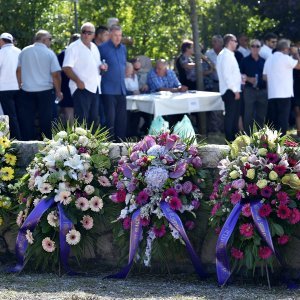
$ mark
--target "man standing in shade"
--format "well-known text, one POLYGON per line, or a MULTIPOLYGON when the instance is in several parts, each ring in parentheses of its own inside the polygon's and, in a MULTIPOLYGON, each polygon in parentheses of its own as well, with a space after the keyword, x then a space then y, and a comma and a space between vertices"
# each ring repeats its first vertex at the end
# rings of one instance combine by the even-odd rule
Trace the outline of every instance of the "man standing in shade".
POLYGON ((118 141, 122 140, 126 137, 127 123, 126 98, 125 76, 126 60, 127 53, 126 48, 121 42, 122 38, 122 28, 118 25, 112 25, 110 28, 110 39, 106 42, 100 45, 99 48, 102 59, 105 59, 108 69, 102 76, 102 80, 101 84, 103 105, 106 118, 106 125, 109 129, 111 138, 118 141))
POLYGON ((276 48, 277 42, 277 35, 273 33, 267 33, 264 38, 264 44, 261 48, 259 53, 260 57, 261 57, 266 60, 271 56, 273 52, 276 48))
POLYGON ((267 81, 269 105, 269 112, 271 120, 276 130, 281 130, 282 134, 285 135, 288 128, 288 123, 291 106, 291 99, 294 95, 293 86, 293 69, 300 69, 300 57, 297 49, 291 48, 293 57, 289 56, 290 52, 290 41, 282 38, 277 45, 277 50, 265 63, 263 72, 264 78, 267 81))
POLYGON ((75 116, 81 124, 85 120, 89 127, 93 124, 98 127, 99 121, 99 105, 100 79, 100 68, 107 68, 101 65, 100 55, 96 45, 92 41, 95 34, 95 28, 93 24, 89 23, 82 24, 81 30, 80 39, 70 44, 66 50, 63 65, 63 70, 70 79, 69 85, 74 103, 74 112, 75 116))
POLYGON ((51 138, 52 134, 51 129, 51 125, 53 113, 55 94, 57 98, 62 99, 61 86, 61 77, 60 73, 61 69, 56 55, 50 48, 52 38, 49 32, 44 30, 39 30, 35 36, 35 43, 24 48, 20 53, 17 71, 18 82, 21 89, 21 95, 17 105, 17 109, 21 134, 23 140, 36 140, 35 127, 35 113, 38 112, 39 118, 39 124, 41 131, 47 138, 51 138))
POLYGON ((250 41, 251 54, 243 59, 240 66, 241 68, 241 73, 246 76, 246 81, 244 89, 244 129, 248 135, 252 130, 254 122, 255 121, 259 127, 263 127, 267 113, 268 105, 267 94, 266 89, 266 85, 263 79, 263 71, 265 60, 259 56, 259 52, 261 45, 260 41, 256 39, 250 41))
POLYGON ((17 79, 16 72, 18 64, 18 58, 21 50, 13 46, 13 36, 8 33, 2 33, 0 37, 0 45, 1 49, 0 54, 0 100, 4 114, 9 116, 9 123, 11 135, 11 138, 21 139, 21 135, 17 115, 16 109, 17 97, 19 92, 19 87, 17 79))
POLYGON ((236 49, 237 45, 237 40, 235 36, 231 34, 226 34, 224 37, 224 43, 225 47, 220 53, 217 58, 217 70, 219 81, 219 87, 225 106, 224 130, 227 141, 233 141, 235 138, 235 136, 238 132, 238 124, 240 105, 241 80, 241 76, 239 67, 236 59, 234 53, 236 49))

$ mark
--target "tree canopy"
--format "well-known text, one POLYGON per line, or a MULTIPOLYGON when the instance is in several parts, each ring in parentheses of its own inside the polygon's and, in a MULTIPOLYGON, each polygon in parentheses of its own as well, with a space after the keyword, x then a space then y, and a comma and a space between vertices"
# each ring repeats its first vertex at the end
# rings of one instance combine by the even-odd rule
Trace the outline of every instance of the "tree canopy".
MULTIPOLYGON (((190 8, 188 0, 98 0, 77 0, 79 26, 87 20, 97 25, 105 25, 109 17, 118 17, 123 28, 124 34, 133 38, 133 46, 128 47, 129 55, 144 54, 152 58, 165 58, 170 59, 178 54, 180 45, 183 40, 192 37, 191 25, 189 13, 190 8)), ((200 40, 206 47, 210 46, 210 39, 213 34, 240 33, 246 33, 251 37, 261 38, 265 32, 272 31, 294 40, 300 40, 300 20, 297 16, 300 11, 300 1, 294 0, 283 1, 279 0, 197 0, 197 11, 199 18, 200 40)), ((65 47, 71 34, 75 32, 74 19, 74 0, 65 1, 61 0, 0 0, 0 31, 13 33, 18 42, 18 46, 21 48, 31 43, 35 32, 40 29, 45 29, 50 31, 54 38, 53 49, 59 51, 65 47)))

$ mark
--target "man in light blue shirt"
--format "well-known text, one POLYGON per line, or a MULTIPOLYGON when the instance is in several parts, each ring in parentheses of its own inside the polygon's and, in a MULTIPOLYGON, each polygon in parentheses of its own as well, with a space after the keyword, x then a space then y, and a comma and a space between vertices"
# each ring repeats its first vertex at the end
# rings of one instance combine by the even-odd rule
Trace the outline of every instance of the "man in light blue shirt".
POLYGON ((187 91, 187 87, 186 86, 182 86, 177 77, 174 71, 167 69, 167 65, 165 61, 163 60, 158 60, 156 63, 155 68, 154 68, 149 72, 147 80, 150 91, 151 92, 165 91, 176 92, 183 92, 187 91))
POLYGON ((26 47, 20 52, 17 71, 17 75, 19 86, 21 89, 21 96, 17 107, 21 132, 21 136, 23 140, 32 140, 36 139, 35 128, 35 116, 38 112, 40 130, 47 138, 51 138, 51 125, 53 113, 53 104, 55 97, 62 99, 63 97, 61 90, 61 77, 60 73, 61 69, 57 58, 55 54, 50 48, 52 38, 49 32, 40 29, 35 36, 35 44, 26 47))

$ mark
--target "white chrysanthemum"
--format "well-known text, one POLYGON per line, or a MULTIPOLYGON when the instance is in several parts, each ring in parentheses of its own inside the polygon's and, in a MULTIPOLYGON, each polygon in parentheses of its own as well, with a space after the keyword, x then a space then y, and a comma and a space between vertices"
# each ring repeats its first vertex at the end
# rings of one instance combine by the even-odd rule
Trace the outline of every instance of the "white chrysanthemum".
POLYGON ((78 143, 83 146, 87 146, 89 142, 89 139, 85 136, 80 136, 78 140, 78 143))
POLYGON ((63 139, 67 137, 68 135, 66 131, 61 131, 57 133, 56 136, 56 137, 61 138, 63 139))
POLYGON ((84 191, 89 195, 93 194, 95 190, 95 188, 91 185, 87 185, 86 187, 85 185, 84 191))
POLYGON ((47 220, 50 226, 54 227, 58 227, 58 216, 56 211, 53 211, 47 215, 47 220))
POLYGON ((93 218, 88 215, 84 215, 82 220, 79 222, 81 222, 83 227, 87 230, 89 230, 93 228, 93 218))
POLYGON ((47 183, 44 183, 40 186, 39 191, 43 194, 47 194, 51 192, 53 188, 51 184, 47 183))
POLYGON ((73 229, 69 231, 66 236, 66 240, 69 245, 75 245, 79 243, 81 238, 81 236, 80 232, 74 229, 73 229))
POLYGON ((79 135, 83 135, 86 136, 87 135, 87 131, 84 129, 80 127, 78 127, 75 129, 75 133, 79 135))
POLYGON ((33 244, 34 240, 32 232, 28 229, 26 232, 26 235, 25 236, 29 244, 33 244))
POLYGON ((85 211, 88 210, 90 206, 89 207, 89 202, 85 197, 82 197, 78 198, 75 202, 75 204, 77 208, 83 210, 81 211, 85 211))
POLYGON ((90 209, 95 212, 99 212, 103 207, 103 201, 100 197, 96 196, 94 196, 94 198, 93 196, 89 202, 90 208, 90 209))
POLYGON ((53 241, 48 237, 47 237, 43 239, 42 242, 42 246, 45 251, 50 253, 54 251, 55 249, 55 242, 53 241))

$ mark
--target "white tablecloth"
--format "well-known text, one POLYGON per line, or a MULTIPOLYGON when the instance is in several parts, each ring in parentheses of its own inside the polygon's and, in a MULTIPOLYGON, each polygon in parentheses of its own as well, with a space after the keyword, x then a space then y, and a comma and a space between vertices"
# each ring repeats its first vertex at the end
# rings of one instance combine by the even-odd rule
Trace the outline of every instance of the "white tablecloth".
POLYGON ((224 110, 224 104, 221 98, 220 93, 212 92, 196 91, 198 92, 192 93, 188 92, 184 93, 173 93, 151 94, 145 94, 139 95, 127 96, 127 110, 137 110, 148 113, 154 114, 154 117, 166 115, 171 115, 176 114, 198 112, 213 111, 224 110))

